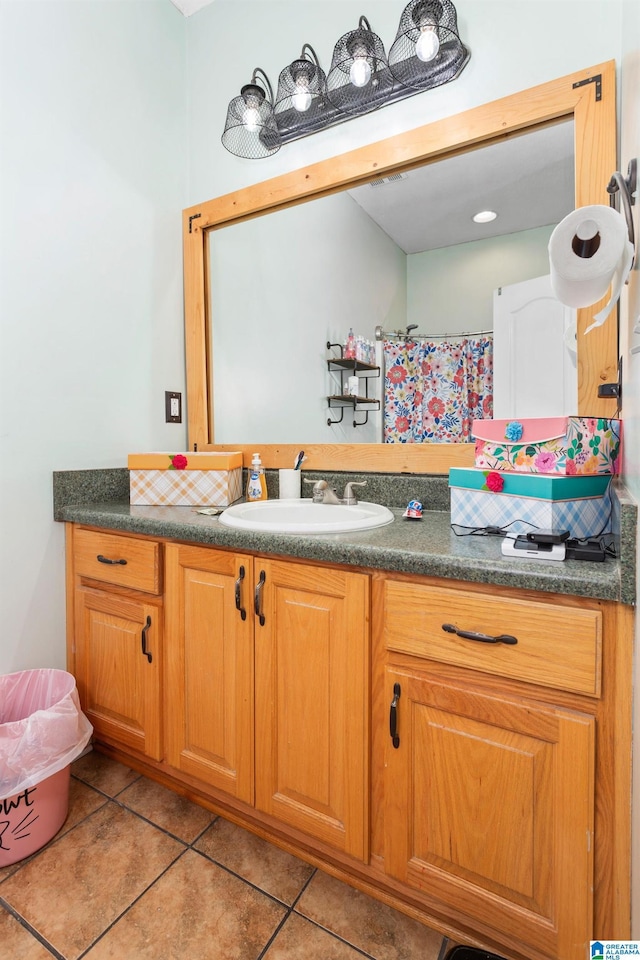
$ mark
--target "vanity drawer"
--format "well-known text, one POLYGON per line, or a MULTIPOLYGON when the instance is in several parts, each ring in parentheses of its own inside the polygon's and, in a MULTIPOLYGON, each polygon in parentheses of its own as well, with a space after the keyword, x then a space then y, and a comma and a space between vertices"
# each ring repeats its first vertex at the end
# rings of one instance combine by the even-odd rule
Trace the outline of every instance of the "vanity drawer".
POLYGON ((384 585, 383 629, 385 646, 389 650, 567 691, 600 697, 602 611, 558 604, 491 596, 484 594, 389 580, 384 585), (503 635, 516 637, 516 644, 484 642, 460 636, 451 629, 493 637, 503 635))
POLYGON ((75 529, 74 534, 74 563, 76 573, 82 576, 154 594, 160 593, 160 547, 157 542, 99 532, 75 529))

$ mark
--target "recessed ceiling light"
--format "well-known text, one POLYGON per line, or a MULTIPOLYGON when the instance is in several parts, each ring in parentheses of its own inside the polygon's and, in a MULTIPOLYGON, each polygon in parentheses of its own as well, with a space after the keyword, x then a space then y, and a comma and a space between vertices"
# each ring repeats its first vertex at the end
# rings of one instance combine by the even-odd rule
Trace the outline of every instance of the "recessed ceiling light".
POLYGON ((472 217, 473 221, 477 223, 487 223, 495 220, 498 216, 496 212, 489 210, 479 212, 472 217))

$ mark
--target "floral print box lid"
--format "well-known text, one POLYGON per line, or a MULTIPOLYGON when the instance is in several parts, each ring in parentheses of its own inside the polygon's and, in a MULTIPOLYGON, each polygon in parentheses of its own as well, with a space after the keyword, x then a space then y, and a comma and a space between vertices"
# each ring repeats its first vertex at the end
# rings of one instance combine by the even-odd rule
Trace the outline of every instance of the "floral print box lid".
POLYGON ((618 420, 584 417, 561 417, 514 420, 473 420, 472 433, 475 440, 475 467, 486 470, 528 473, 556 474, 566 476, 617 474, 619 465, 622 421, 618 420))

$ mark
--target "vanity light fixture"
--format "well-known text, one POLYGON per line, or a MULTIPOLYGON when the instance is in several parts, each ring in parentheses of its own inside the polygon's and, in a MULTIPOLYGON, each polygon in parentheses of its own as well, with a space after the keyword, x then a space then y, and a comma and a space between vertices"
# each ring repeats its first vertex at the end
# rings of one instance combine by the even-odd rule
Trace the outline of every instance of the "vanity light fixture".
POLYGON ((329 74, 325 75, 314 49, 305 42, 299 57, 281 71, 275 100, 268 77, 260 67, 255 69, 250 83, 242 87, 240 95, 230 102, 222 142, 228 151, 240 157, 258 159, 273 155, 285 143, 316 132, 455 79, 468 62, 470 55, 458 36, 456 11, 450 0, 411 0, 402 13, 399 27, 388 60, 382 40, 373 31, 366 17, 361 15, 357 28, 343 35, 335 45, 329 74))
POLYGON ((459 39, 456 10, 450 0, 411 0, 402 13, 396 37, 389 53, 389 67, 396 81, 419 90, 427 89, 453 79, 467 63, 469 53, 459 39))
POLYGON ((498 215, 495 211, 489 210, 485 210, 477 213, 472 217, 473 221, 480 224, 491 222, 496 219, 498 215))
POLYGON ((243 86, 239 95, 229 103, 225 127, 222 137, 222 142, 226 149, 237 156, 250 159, 260 159, 272 155, 280 149, 281 141, 274 114, 272 87, 266 73, 257 66, 253 71, 251 82, 243 86))

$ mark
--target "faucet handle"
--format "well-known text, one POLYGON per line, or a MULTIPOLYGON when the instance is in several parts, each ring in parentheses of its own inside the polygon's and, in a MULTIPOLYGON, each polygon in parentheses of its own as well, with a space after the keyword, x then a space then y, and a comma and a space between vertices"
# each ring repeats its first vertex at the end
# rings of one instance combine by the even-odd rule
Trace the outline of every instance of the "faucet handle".
POLYGON ((358 482, 354 481, 351 481, 346 483, 342 500, 345 505, 356 505, 358 501, 356 496, 352 488, 356 486, 367 486, 367 481, 358 482))
POLYGON ((324 498, 324 492, 328 487, 327 481, 323 479, 316 480, 307 478, 303 478, 304 482, 313 484, 312 497, 314 503, 322 503, 324 498))

